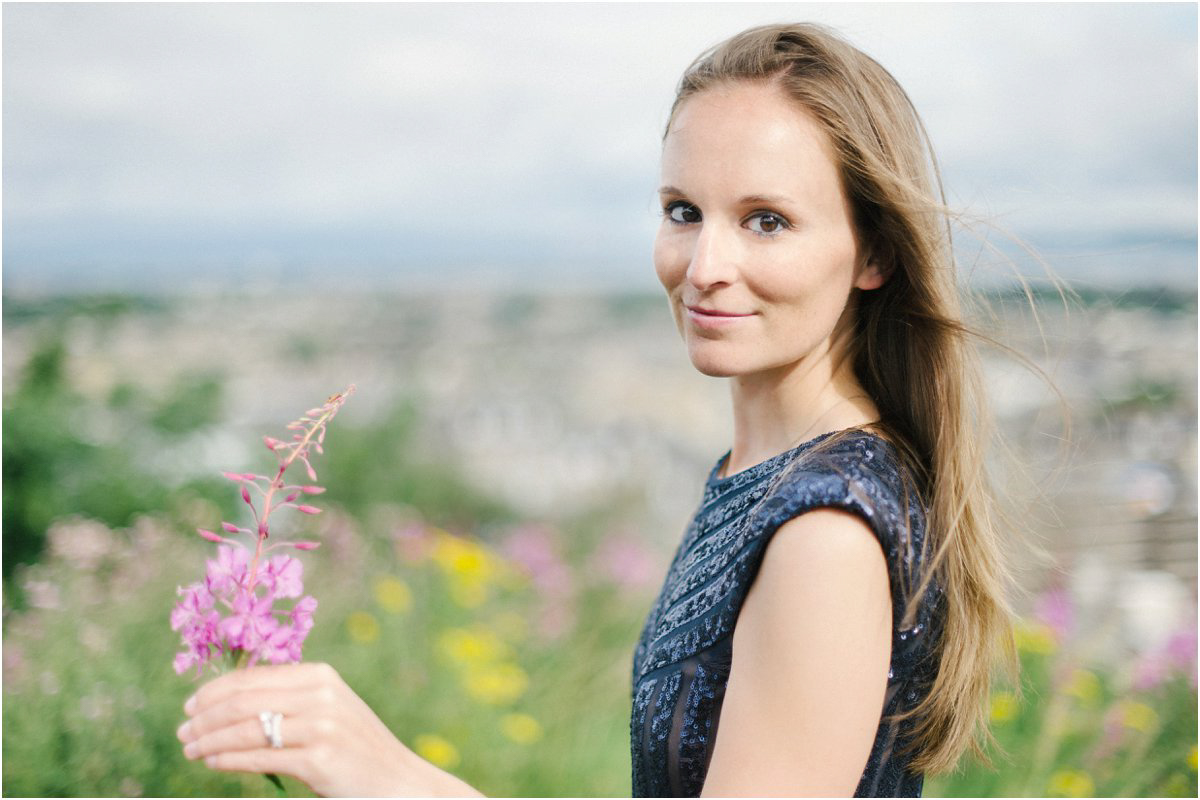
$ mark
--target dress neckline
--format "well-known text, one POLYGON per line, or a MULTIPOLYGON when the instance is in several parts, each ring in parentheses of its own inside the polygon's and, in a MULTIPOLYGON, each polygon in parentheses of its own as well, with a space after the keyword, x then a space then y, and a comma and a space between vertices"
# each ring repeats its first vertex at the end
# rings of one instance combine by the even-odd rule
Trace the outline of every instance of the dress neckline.
POLYGON ((713 489, 726 487, 747 480, 752 480, 771 473, 784 466, 805 450, 825 440, 838 435, 861 435, 886 444, 887 440, 878 434, 860 427, 853 427, 845 429, 824 433, 803 442, 783 452, 731 475, 721 477, 719 473, 731 454, 731 449, 720 457, 710 472, 706 485, 713 489))

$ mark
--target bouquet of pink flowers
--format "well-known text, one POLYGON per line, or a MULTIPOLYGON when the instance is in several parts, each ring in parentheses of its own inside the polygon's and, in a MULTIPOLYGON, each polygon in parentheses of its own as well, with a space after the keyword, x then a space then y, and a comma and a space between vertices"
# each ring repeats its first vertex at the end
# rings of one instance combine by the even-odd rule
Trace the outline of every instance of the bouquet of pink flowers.
POLYGON ((261 661, 276 664, 300 661, 302 645, 312 627, 317 600, 303 593, 303 566, 299 559, 288 554, 268 555, 281 548, 310 551, 319 545, 311 541, 280 541, 267 545, 271 515, 280 508, 292 508, 304 514, 317 514, 321 510, 300 500, 323 492, 310 461, 310 450, 321 454, 326 426, 356 387, 351 386, 287 426, 293 434, 289 442, 264 436, 265 446, 277 457, 278 465, 273 477, 248 473, 223 472, 225 477, 241 485, 241 499, 249 506, 255 525, 254 530, 223 521, 220 527, 225 535, 198 528, 200 536, 217 544, 216 560, 208 560, 205 579, 177 590, 181 599, 170 614, 171 628, 181 634, 184 650, 176 655, 173 666, 179 675, 195 666, 198 675, 215 657, 224 655, 231 667, 251 666, 261 661), (286 484, 285 473, 297 462, 304 464, 310 484, 286 484), (290 609, 276 608, 276 601, 299 598, 290 609), (247 542, 236 537, 254 541, 252 554, 247 542))

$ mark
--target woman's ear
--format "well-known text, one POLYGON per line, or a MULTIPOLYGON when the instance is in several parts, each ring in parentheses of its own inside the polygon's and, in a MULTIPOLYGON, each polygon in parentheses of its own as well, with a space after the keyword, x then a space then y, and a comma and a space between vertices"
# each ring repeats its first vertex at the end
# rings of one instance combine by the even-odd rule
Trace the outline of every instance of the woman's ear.
POLYGON ((860 267, 854 283, 854 287, 861 290, 872 290, 880 288, 886 282, 891 270, 884 269, 875 258, 870 258, 860 267))

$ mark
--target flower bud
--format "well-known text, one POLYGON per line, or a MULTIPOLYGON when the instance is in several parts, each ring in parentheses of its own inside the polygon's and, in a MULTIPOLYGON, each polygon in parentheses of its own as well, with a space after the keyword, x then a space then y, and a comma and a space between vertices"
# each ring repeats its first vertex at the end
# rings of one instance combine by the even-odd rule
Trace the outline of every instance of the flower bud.
POLYGON ((209 530, 198 528, 197 530, 200 536, 205 539, 212 542, 220 543, 225 541, 221 536, 209 530))
POLYGON ((227 522, 222 522, 222 527, 226 532, 233 533, 238 533, 240 529, 235 525, 231 523, 227 522))
POLYGON ((307 505, 297 505, 296 508, 303 513, 308 514, 317 514, 321 512, 321 509, 313 506, 307 505))

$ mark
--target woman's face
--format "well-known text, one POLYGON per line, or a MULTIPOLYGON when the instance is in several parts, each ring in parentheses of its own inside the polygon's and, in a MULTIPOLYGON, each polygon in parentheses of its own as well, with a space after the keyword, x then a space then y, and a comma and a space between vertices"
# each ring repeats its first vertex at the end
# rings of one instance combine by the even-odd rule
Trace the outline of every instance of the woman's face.
POLYGON ((711 376, 746 376, 795 367, 812 354, 825 354, 846 309, 851 288, 873 289, 884 282, 874 265, 862 262, 830 141, 812 116, 776 88, 764 83, 736 82, 703 91, 684 102, 671 125, 663 149, 661 201, 664 212, 654 249, 655 266, 696 369, 711 376))

